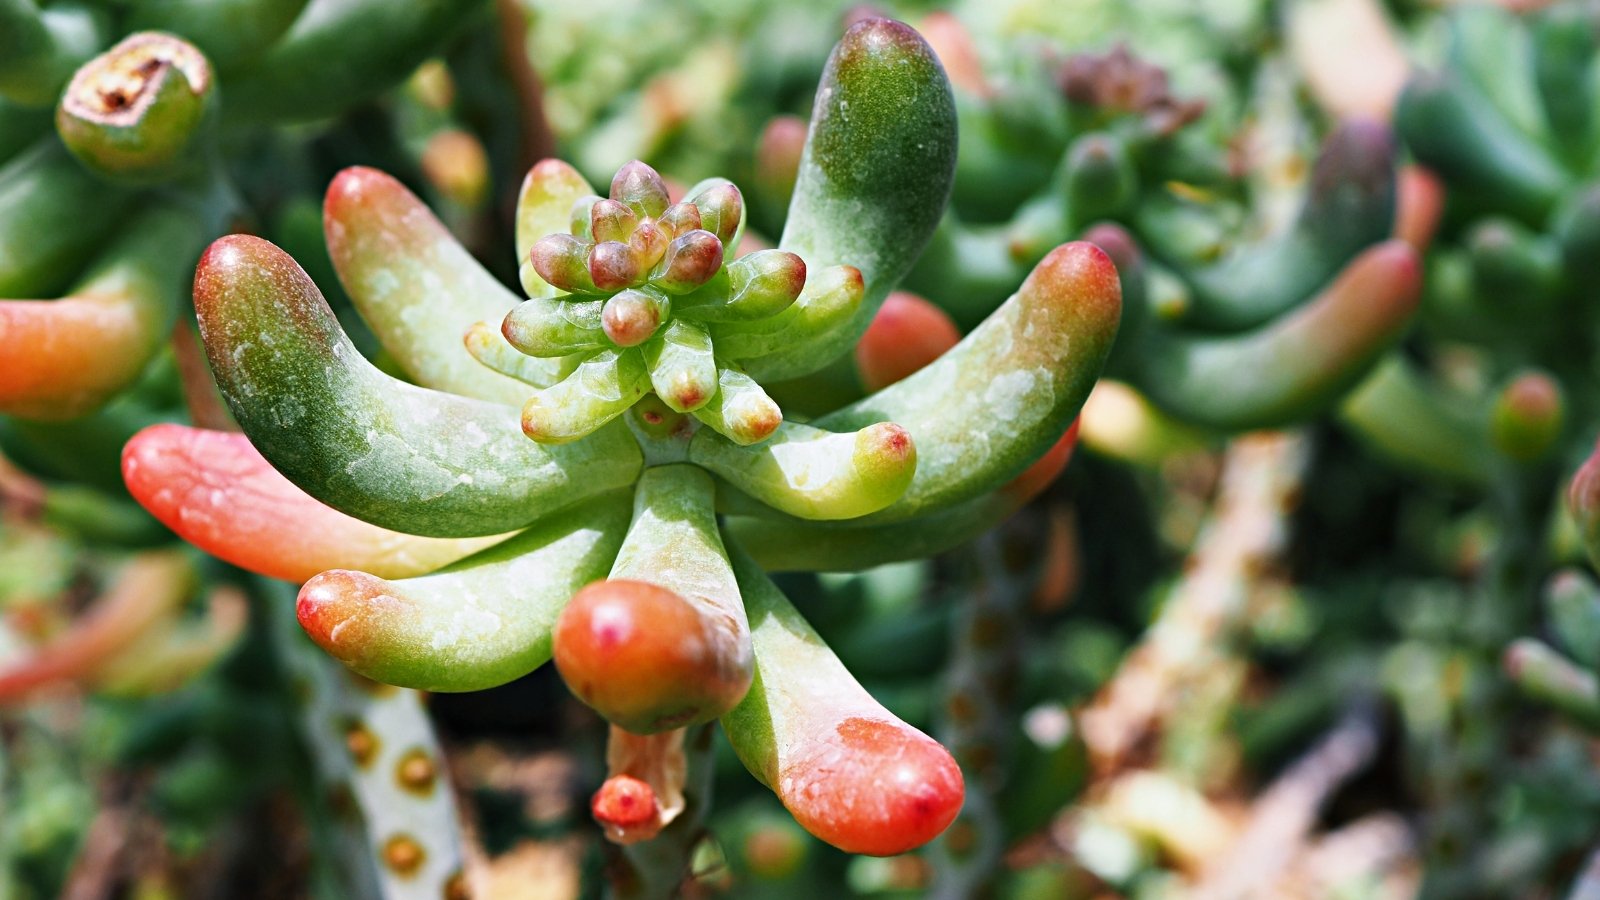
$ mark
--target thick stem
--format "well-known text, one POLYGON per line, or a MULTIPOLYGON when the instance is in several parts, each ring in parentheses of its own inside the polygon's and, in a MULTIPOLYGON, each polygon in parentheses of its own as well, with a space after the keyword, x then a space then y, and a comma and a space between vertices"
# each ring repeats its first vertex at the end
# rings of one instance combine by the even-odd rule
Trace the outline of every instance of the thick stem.
POLYGON ((67 147, 90 169, 113 182, 148 183, 169 179, 200 163, 197 141, 205 129, 214 95, 214 77, 208 60, 195 46, 177 37, 157 31, 133 34, 77 70, 62 97, 56 116, 57 129, 67 147))
POLYGON ((1012 723, 1017 715, 1015 689, 1026 632, 1026 608, 1036 580, 1032 565, 1022 572, 1007 565, 1000 534, 991 531, 962 553, 973 570, 971 593, 955 618, 952 639, 952 661, 946 678, 944 724, 939 738, 961 765, 969 786, 961 814, 933 846, 934 882, 929 897, 951 900, 975 896, 998 875, 1007 838, 995 801, 1012 773, 1006 763, 1011 756, 1012 723))
POLYGON ((1376 709, 1369 703, 1360 703, 1342 718, 1312 749, 1302 756, 1261 793, 1252 806, 1247 824, 1226 855, 1209 866, 1194 895, 1199 900, 1218 900, 1249 895, 1253 889, 1278 882, 1304 846, 1326 802, 1341 787, 1370 764, 1379 750, 1380 724, 1376 709))
POLYGON ((460 900, 468 895, 455 798, 444 769, 442 754, 419 692, 366 681, 345 671, 305 639, 295 618, 292 592, 278 582, 259 581, 277 628, 279 652, 297 696, 303 697, 300 727, 326 790, 352 798, 364 823, 370 867, 349 874, 356 884, 377 885, 374 895, 389 900, 416 898, 460 900))
POLYGON ((633 518, 607 579, 589 585, 573 597, 562 612, 554 633, 554 661, 573 693, 614 724, 642 735, 704 723, 725 713, 741 700, 750 686, 753 665, 749 627, 741 596, 715 523, 713 480, 701 470, 687 465, 652 466, 642 474, 634 499, 633 518))
POLYGON ((683 808, 666 828, 653 839, 621 847, 608 870, 608 896, 616 900, 662 900, 679 896, 682 884, 689 875, 695 849, 706 835, 705 816, 711 805, 714 754, 712 724, 688 728, 683 740, 682 748, 686 763, 686 774, 682 783, 683 808))

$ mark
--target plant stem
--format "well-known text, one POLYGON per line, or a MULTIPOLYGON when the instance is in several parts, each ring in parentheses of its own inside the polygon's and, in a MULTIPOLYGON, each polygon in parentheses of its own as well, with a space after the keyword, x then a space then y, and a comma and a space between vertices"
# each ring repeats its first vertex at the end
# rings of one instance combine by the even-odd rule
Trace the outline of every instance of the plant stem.
POLYGON ((712 723, 691 727, 684 742, 688 773, 684 786, 685 807, 673 822, 654 839, 615 848, 615 854, 608 869, 608 896, 614 900, 664 900, 678 896, 685 880, 690 877, 695 849, 706 835, 705 818, 711 804, 714 754, 712 723))

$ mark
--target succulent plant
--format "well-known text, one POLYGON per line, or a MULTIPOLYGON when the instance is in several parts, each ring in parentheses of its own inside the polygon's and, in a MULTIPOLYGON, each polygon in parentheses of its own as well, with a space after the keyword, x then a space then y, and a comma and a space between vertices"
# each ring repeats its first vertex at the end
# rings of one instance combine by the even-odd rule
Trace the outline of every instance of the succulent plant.
MULTIPOLYGON (((1061 58, 1017 49, 1015 71, 986 72, 973 37, 957 19, 940 13, 928 16, 936 47, 956 77, 965 144, 955 190, 972 198, 947 213, 906 283, 948 311, 961 328, 972 328, 1012 293, 1050 248, 1077 237, 1103 244, 1122 268, 1128 294, 1118 349, 1107 369, 1179 420, 1220 432, 1234 432, 1301 421, 1334 406, 1411 326, 1421 293, 1419 247, 1384 241, 1400 225, 1420 234, 1431 228, 1427 221, 1397 223, 1397 195, 1427 176, 1398 177, 1392 132, 1377 121, 1355 118, 1339 124, 1309 167, 1295 146, 1267 145, 1256 165, 1286 172, 1241 185, 1236 149, 1209 139, 1219 126, 1202 101, 1175 96, 1164 71, 1118 46, 1102 54, 1082 53, 1061 58), (1283 376, 1264 380, 1237 377, 1265 368, 1283 376)), ((792 164, 794 122, 779 118, 770 123, 758 165, 764 183, 782 185, 792 164)), ((1409 196, 1404 210, 1438 210, 1437 195, 1409 196)), ((1285 79, 1270 73, 1262 77, 1270 89, 1285 79)))
POLYGON ((237 142, 275 123, 332 116, 400 81, 464 22, 468 4, 421 3, 401 14, 346 0, 261 0, 237 6, 227 17, 192 3, 143 4, 131 11, 93 3, 38 6, 31 0, 15 0, 0 10, 7 40, 0 78, 0 108, 9 116, 0 167, 0 298, 35 298, 65 290, 56 303, 0 299, 8 338, 0 352, 0 412, 28 419, 73 419, 92 413, 129 388, 166 343, 188 288, 188 269, 206 242, 246 211, 232 179, 238 176, 237 142), (54 106, 54 130, 49 116, 34 116, 31 108, 54 106), (366 41, 383 52, 361 55, 366 41), (126 33, 114 46, 103 47, 118 32, 126 33))
POLYGON ((1502 663, 1508 677, 1528 696, 1554 707, 1582 729, 1591 732, 1600 728, 1600 680, 1595 673, 1594 628, 1600 612, 1600 596, 1590 575, 1568 568, 1551 578, 1546 590, 1546 607, 1565 653, 1536 638, 1520 638, 1507 646, 1502 663))
MULTIPOLYGON (((0 385, 0 449, 31 474, 18 476, 3 500, 69 537, 106 593, 82 615, 60 627, 41 627, 38 641, 9 642, 0 665, 0 699, 9 709, 49 708, 66 685, 88 693, 97 716, 123 702, 170 728, 194 728, 180 739, 201 762, 171 764, 156 791, 177 791, 205 810, 282 787, 289 776, 208 731, 198 705, 269 706, 278 699, 228 673, 229 662, 263 645, 246 621, 245 595, 229 576, 174 549, 152 549, 172 536, 128 503, 117 468, 123 442, 142 427, 184 416, 180 386, 207 385, 187 398, 205 404, 210 378, 182 374, 194 327, 184 314, 194 263, 207 241, 242 223, 259 228, 275 223, 295 181, 281 167, 338 128, 339 116, 400 82, 471 19, 476 4, 424 3, 398 10, 363 2, 272 0, 218 6, 202 3, 49 3, 20 0, 0 6, 0 293, 0 385), (268 193, 247 184, 257 166, 277 169, 268 193), (209 598, 196 616, 184 608, 194 595, 209 598)), ((385 703, 354 696, 315 649, 299 671, 321 679, 348 710, 373 714, 369 727, 385 741, 433 745, 431 726, 414 692, 393 690, 385 703)), ((430 857, 408 872, 404 884, 443 882, 461 867, 451 792, 432 790, 433 818, 414 833, 430 857)), ((312 799, 304 805, 309 822, 345 830, 352 809, 376 835, 393 829, 406 803, 379 777, 336 813, 312 799)), ((367 847, 364 832, 330 865, 343 896, 373 895, 386 871, 382 846, 367 847)), ((349 765, 343 722, 323 715, 327 705, 299 710, 305 742, 333 748, 316 766, 338 790, 349 765)), ((258 742, 286 759, 298 752, 285 728, 282 742, 258 742)), ((10 893, 13 858, 5 852, 0 893, 10 893)), ((46 896, 64 888, 46 876, 38 883, 46 896)), ((117 750, 116 766, 134 765, 117 750)))
POLYGON ((1600 885, 1600 850, 1579 866, 1600 801, 1589 738, 1600 729, 1599 590, 1578 567, 1600 533, 1592 396, 1596 19, 1581 2, 1424 5, 1361 0, 1149 2, 899 5, 926 37, 860 10, 727 4, 374 3, 370 0, 0 0, 0 467, 0 895, 55 896, 98 869, 126 893, 224 890, 208 866, 293 835, 256 892, 337 897, 493 895, 530 860, 560 856, 572 892, 600 868, 617 898, 708 891, 780 897, 919 891, 933 897, 1272 892, 1497 896, 1600 885), (143 839, 108 854, 105 823, 123 817, 143 839), (573 834, 570 810, 592 788, 593 837, 573 834), (810 120, 799 116, 842 22, 855 24, 827 61, 810 120), (1347 823, 1379 782, 1405 790, 1347 823))
POLYGON ((623 167, 602 199, 561 162, 540 162, 524 182, 517 217, 525 301, 498 286, 399 182, 372 170, 346 170, 329 189, 323 221, 344 288, 414 386, 382 373, 355 352, 309 277, 284 253, 260 238, 228 236, 205 252, 196 277, 196 306, 212 370, 249 442, 164 425, 131 441, 124 465, 134 495, 188 540, 244 566, 305 578, 334 559, 349 560, 308 580, 297 604, 302 625, 331 654, 371 679, 429 690, 474 690, 506 682, 552 659, 576 695, 612 722, 612 778, 595 799, 596 812, 627 842, 656 835, 678 811, 699 724, 720 718, 739 757, 809 831, 848 851, 892 855, 923 843, 943 829, 961 807, 962 775, 946 751, 872 700, 765 574, 764 568, 850 569, 950 544, 982 529, 1038 481, 1007 487, 1059 443, 1104 361, 1120 319, 1120 287, 1109 257, 1086 243, 1049 252, 1013 298, 955 348, 904 380, 806 425, 784 419, 761 383, 810 373, 851 348, 934 229, 948 194, 956 141, 950 91, 936 59, 914 30, 887 20, 866 20, 844 35, 825 71, 780 249, 735 256, 743 205, 734 185, 714 180, 673 204, 660 178, 640 162, 623 167))

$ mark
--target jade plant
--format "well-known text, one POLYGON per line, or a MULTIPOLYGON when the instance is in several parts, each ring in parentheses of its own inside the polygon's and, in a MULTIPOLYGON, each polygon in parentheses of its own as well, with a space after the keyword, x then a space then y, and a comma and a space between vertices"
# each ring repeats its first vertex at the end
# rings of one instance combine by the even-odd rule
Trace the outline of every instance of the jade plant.
POLYGON ((1137 388, 1170 417, 1224 434, 1304 422, 1333 406, 1408 332, 1417 310, 1421 286, 1420 250, 1390 236, 1396 219, 1395 143, 1387 126, 1355 118, 1334 127, 1299 181, 1254 187, 1242 196, 1236 178, 1208 183, 1149 174, 1137 198, 1089 231, 1123 262, 1140 307, 1137 328, 1120 347, 1109 373, 1137 388), (1272 379, 1253 379, 1248 372, 1274 371, 1272 379))
POLYGON ((135 497, 187 540, 241 566, 305 582, 296 607, 302 627, 329 653, 371 680, 433 691, 471 691, 506 683, 552 660, 574 694, 610 722, 609 777, 592 804, 608 835, 629 848, 638 878, 676 884, 686 862, 651 851, 694 831, 706 799, 694 774, 706 749, 703 726, 719 719, 739 758, 808 831, 851 853, 896 854, 927 842, 947 826, 962 806, 963 776, 945 749, 889 712, 858 684, 766 573, 775 569, 842 570, 924 555, 975 535, 1014 508, 1065 460, 1057 448, 1105 361, 1121 319, 1120 282, 1109 256, 1090 243, 1068 243, 1046 254, 1013 295, 961 342, 909 377, 803 424, 786 417, 762 386, 814 372, 850 350, 935 230, 950 190, 956 143, 953 97, 938 59, 912 28, 877 18, 853 25, 834 50, 822 77, 785 230, 776 249, 736 256, 744 204, 738 187, 719 179, 694 186, 677 202, 652 168, 630 162, 600 197, 571 166, 549 159, 530 170, 517 204, 517 251, 526 299, 519 299, 480 268, 414 194, 378 170, 346 169, 328 189, 323 224, 339 280, 406 380, 382 372, 356 352, 313 282, 288 254, 255 236, 221 238, 202 257, 195 281, 196 308, 210 366, 244 437, 167 425, 138 434, 125 450, 124 471, 135 497))
MULTIPOLYGON (((261 696, 260 676, 286 678, 263 646, 294 659, 303 634, 265 636, 246 626, 246 605, 233 576, 186 553, 155 548, 173 536, 127 500, 117 464, 125 440, 151 423, 187 417, 226 428, 184 313, 195 261, 209 240, 240 226, 287 233, 303 168, 347 131, 343 117, 401 82, 483 10, 483 4, 419 3, 400 10, 366 2, 277 0, 218 6, 200 3, 39 3, 21 0, 0 4, 0 298, 0 450, 25 471, 0 478, 0 502, 23 518, 5 537, 43 525, 77 548, 79 570, 106 591, 73 621, 56 623, 54 609, 74 605, 70 591, 0 656, 0 700, 8 716, 33 717, 81 691, 97 717, 130 705, 168 730, 167 749, 205 747, 198 764, 170 761, 154 793, 162 797, 169 781, 215 819, 240 815, 226 806, 293 785, 302 776, 259 761, 291 758, 309 744, 327 792, 300 795, 311 829, 333 828, 350 849, 320 863, 340 896, 392 893, 398 869, 413 883, 447 884, 461 861, 450 791, 389 791, 392 781, 351 763, 345 744, 349 722, 360 722, 387 747, 433 747, 432 728, 413 691, 363 692, 319 653, 294 670, 317 689, 261 696), (214 728, 218 708, 290 704, 290 696, 305 697, 279 740, 251 745, 237 716, 214 728), (196 799, 194 787, 221 770, 233 788, 196 799), (405 828, 410 803, 432 806, 426 827, 405 828), (410 833, 393 858, 373 836, 410 833), (214 599, 199 617, 184 610, 196 594, 214 599)), ((127 725, 112 715, 116 744, 103 777, 114 781, 142 762, 119 747, 127 725)), ((466 167, 407 147, 444 196, 447 178, 466 167)), ((445 101, 421 125, 407 124, 423 141, 451 116, 445 101)), ((10 867, 24 865, 21 852, 0 862, 0 893, 8 893, 10 867)), ((25 766, 6 771, 0 791, 33 777, 25 766)), ((175 834, 206 819, 198 815, 169 817, 175 834)), ((215 841, 189 843, 194 856, 216 850, 215 841)), ((52 896, 61 886, 42 874, 40 890, 52 896)), ((26 623, 29 610, 7 608, 7 618, 26 623)), ((271 587, 248 589, 252 601, 271 587)))
MULTIPOLYGON (((1545 613, 1557 647, 1535 637, 1520 637, 1507 645, 1501 661, 1508 677, 1528 696, 1553 707, 1586 732, 1600 731, 1600 683, 1595 672, 1600 663, 1600 591, 1592 575, 1573 566, 1556 571, 1543 587, 1545 613)), ((1586 459, 1569 481, 1566 506, 1577 529, 1577 536, 1591 567, 1600 559, 1600 449, 1586 459)))
MULTIPOLYGON (((905 283, 946 310, 964 330, 975 326, 1018 286, 1049 249, 1073 237, 1100 243, 1122 268, 1128 313, 1106 375, 1135 388, 1166 416, 1213 433, 1231 433, 1303 422, 1336 406, 1408 331, 1419 307, 1423 245, 1398 239, 1400 200, 1416 179, 1397 170, 1397 144, 1388 125, 1358 116, 1338 122, 1315 152, 1277 134, 1298 132, 1297 111, 1278 109, 1287 76, 1262 65, 1251 115, 1269 120, 1233 124, 1224 116, 1238 101, 1227 94, 1213 111, 1205 101, 1181 95, 1163 69, 1118 46, 1103 53, 1054 54, 1018 49, 1010 69, 985 69, 976 39, 953 16, 933 14, 935 47, 952 70, 965 141, 955 194, 971 198, 947 213, 905 283)), ((782 184, 796 163, 794 123, 781 119, 770 123, 757 165, 765 183, 782 184)))
POLYGON ((1547 358, 1561 353, 1569 335, 1559 326, 1561 310, 1579 303, 1594 269, 1597 211, 1595 152, 1600 136, 1592 101, 1597 42, 1588 10, 1580 3, 1560 3, 1519 16, 1493 7, 1458 9, 1445 20, 1446 43, 1440 63, 1412 74, 1394 109, 1397 129, 1418 162, 1432 170, 1451 193, 1446 222, 1454 240, 1431 261, 1428 314, 1441 334, 1512 352, 1532 350, 1547 358))
POLYGON ((1385 4, 1378 0, 1150 4, 958 3, 915 20, 928 43, 883 20, 856 25, 829 63, 811 121, 797 116, 845 14, 744 5, 593 10, 535 0, 484 2, 0 0, 0 296, 0 321, 0 895, 51 896, 106 856, 103 822, 131 813, 154 837, 116 855, 121 892, 184 894, 241 844, 312 848, 268 857, 278 876, 316 896, 486 896, 520 864, 560 843, 574 885, 601 854, 614 895, 924 891, 930 897, 1272 892, 1500 896, 1600 884, 1600 851, 1578 870, 1600 797, 1590 743, 1600 728, 1600 588, 1575 568, 1600 532, 1600 463, 1590 456, 1563 497, 1558 487, 1592 445, 1595 29, 1583 4, 1385 4), (502 749, 510 715, 558 729, 563 746, 536 759, 502 749), (611 842, 568 839, 567 808, 578 784, 611 842), (712 760, 718 723, 739 759, 777 799, 712 760), (500 689, 493 697, 432 699, 454 746, 435 737, 425 694, 500 689), (574 701, 509 706, 564 681, 574 701), (1367 811, 1373 785, 1403 784, 1399 799, 1367 811), (457 717, 492 706, 494 739, 457 717), (174 548, 168 528, 221 560, 174 548))
POLYGON ((1434 231, 1415 330, 1399 353, 1390 353, 1339 407, 1340 424, 1374 455, 1432 486, 1407 492, 1401 513, 1440 532, 1454 528, 1451 586, 1430 600, 1416 587, 1410 606, 1448 613, 1434 622, 1406 621, 1411 646, 1391 653, 1388 687, 1407 720, 1405 759, 1425 780, 1434 799, 1418 830, 1429 896, 1513 890, 1591 837, 1565 831, 1555 817, 1535 825, 1491 813, 1505 798, 1535 796, 1540 778, 1560 778, 1561 728, 1544 728, 1516 739, 1495 724, 1522 708, 1511 686, 1554 703, 1583 725, 1584 617, 1590 591, 1586 577, 1570 571, 1549 579, 1552 568, 1575 560, 1593 521, 1592 463, 1575 478, 1568 504, 1584 540, 1575 540, 1558 507, 1560 478, 1580 461, 1593 437, 1592 330, 1586 287, 1592 254, 1594 124, 1591 97, 1596 44, 1591 11, 1580 3, 1553 3, 1516 12, 1491 5, 1451 8, 1431 21, 1436 39, 1420 53, 1392 104, 1395 132, 1422 170, 1401 183, 1402 216, 1408 193, 1421 231, 1434 231), (1462 689, 1443 704, 1426 698, 1412 686, 1444 674, 1462 689), (1577 664, 1533 637, 1542 592, 1552 633, 1577 664), (1507 847, 1538 848, 1508 865, 1507 847))
POLYGON ((1507 647, 1502 662, 1507 675, 1527 696, 1553 707, 1584 731, 1591 733, 1600 728, 1600 679, 1596 676, 1595 625, 1600 619, 1600 596, 1590 575, 1569 568, 1557 574, 1546 587, 1546 609, 1559 640, 1560 649, 1538 638, 1526 637, 1516 640, 1507 647))
POLYGON ((328 121, 399 83, 468 21, 472 4, 432 3, 409 4, 402 15, 379 4, 338 0, 253 0, 220 12, 195 3, 50 4, 18 0, 0 6, 0 229, 0 298, 0 309, 9 337, 0 348, 0 412, 27 420, 62 421, 94 413, 130 389, 167 343, 187 288, 189 268, 206 243, 238 220, 260 220, 281 197, 252 208, 238 186, 252 163, 253 144, 288 122, 328 121), (82 340, 54 338, 70 331, 82 340), (30 302, 51 295, 57 303, 30 302))

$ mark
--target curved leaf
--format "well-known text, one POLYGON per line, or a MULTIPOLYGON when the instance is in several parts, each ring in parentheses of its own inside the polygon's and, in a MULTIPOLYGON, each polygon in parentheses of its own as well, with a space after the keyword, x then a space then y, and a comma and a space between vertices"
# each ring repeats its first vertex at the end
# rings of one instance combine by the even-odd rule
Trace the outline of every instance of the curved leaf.
POLYGON ((470 537, 514 530, 564 506, 633 483, 643 458, 632 436, 621 424, 564 447, 547 447, 525 438, 513 408, 411 386, 382 374, 356 352, 310 278, 283 251, 258 238, 236 235, 217 240, 202 257, 195 283, 196 308, 209 359, 225 399, 250 440, 285 476, 322 502, 365 521, 408 533, 444 537, 470 537))
POLYGON ((122 456, 123 475, 130 492, 141 505, 184 540, 225 561, 252 572, 297 583, 332 568, 358 569, 392 579, 427 573, 504 540, 508 535, 458 539, 439 539, 399 533, 372 525, 328 507, 300 490, 267 462, 243 434, 207 430, 167 423, 144 428, 128 442, 122 456))

